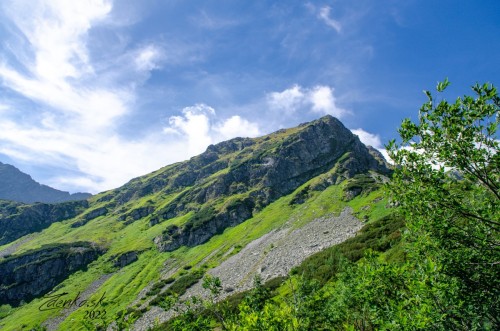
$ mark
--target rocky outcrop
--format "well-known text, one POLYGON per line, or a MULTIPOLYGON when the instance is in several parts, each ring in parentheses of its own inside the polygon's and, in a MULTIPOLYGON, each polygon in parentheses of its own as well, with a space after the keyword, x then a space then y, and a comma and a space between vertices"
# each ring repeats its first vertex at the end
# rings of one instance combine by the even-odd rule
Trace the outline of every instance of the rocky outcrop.
POLYGON ((108 211, 112 204, 92 209, 81 215, 80 216, 78 220, 76 222, 72 223, 71 227, 74 228, 80 227, 86 224, 92 220, 104 215, 108 214, 108 211))
POLYGON ((92 195, 88 193, 77 193, 71 194, 68 192, 58 190, 45 185, 42 185, 35 181, 28 175, 22 172, 14 166, 0 162, 0 199, 16 201, 26 203, 32 203, 36 202, 51 203, 70 201, 87 199, 92 195))
MULTIPOLYGON (((228 164, 227 171, 181 193, 163 209, 156 211, 163 221, 195 210, 195 215, 184 227, 176 232, 175 236, 164 234, 155 238, 156 245, 162 251, 171 251, 183 245, 192 246, 201 244, 230 226, 234 226, 251 217, 253 212, 261 209, 281 197, 290 193, 309 180, 334 168, 336 169, 331 178, 325 181, 323 188, 318 187, 314 189, 323 189, 341 180, 351 178, 356 175, 373 171, 383 174, 390 172, 385 163, 375 157, 366 146, 339 121, 328 115, 316 121, 304 124, 289 133, 286 129, 262 138, 231 141, 218 145, 209 147, 205 153, 187 162, 202 165, 205 170, 211 163, 222 164, 221 159, 228 160, 227 155, 219 154, 219 151, 232 151, 232 157, 228 164), (220 198, 228 197, 237 194, 244 197, 218 210, 213 207, 220 198)), ((184 173, 183 184, 192 185, 198 180, 201 172, 191 165, 191 171, 184 173)), ((300 203, 304 197, 298 197, 297 202, 300 203)))
POLYGON ((184 245, 189 246, 195 246, 203 243, 207 241, 216 234, 222 233, 225 228, 234 226, 252 217, 253 203, 252 199, 249 198, 244 200, 237 200, 228 205, 224 210, 217 214, 206 210, 198 214, 187 224, 182 229, 176 226, 170 226, 159 236, 153 240, 160 251, 172 251, 184 245))
POLYGON ((12 256, 6 259, 0 261, 0 304, 9 304, 15 306, 19 305, 22 301, 26 302, 36 297, 42 296, 48 292, 72 273, 85 267, 91 262, 99 257, 103 252, 98 248, 89 243, 81 242, 82 243, 61 244, 43 247, 37 250, 28 252, 18 256, 12 256))
POLYGON ((139 252, 137 251, 130 251, 125 253, 124 253, 117 256, 113 256, 109 259, 113 262, 114 267, 121 268, 122 268, 138 260, 138 256, 139 252))
POLYGON ((0 245, 6 244, 19 238, 27 234, 43 230, 48 227, 53 223, 72 218, 83 212, 90 204, 85 200, 51 204, 40 203, 29 205, 7 201, 0 201, 0 245))
POLYGON ((144 206, 142 207, 136 208, 127 213, 123 214, 119 217, 119 220, 124 221, 125 224, 129 224, 134 222, 151 214, 156 210, 153 206, 144 206))

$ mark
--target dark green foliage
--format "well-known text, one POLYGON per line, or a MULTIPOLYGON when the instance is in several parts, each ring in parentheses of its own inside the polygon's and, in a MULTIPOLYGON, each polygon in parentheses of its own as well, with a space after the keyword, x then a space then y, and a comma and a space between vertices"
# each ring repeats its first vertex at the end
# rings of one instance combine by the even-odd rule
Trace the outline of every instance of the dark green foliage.
MULTIPOLYGON (((116 326, 119 330, 126 330, 130 328, 138 318, 139 318, 143 315, 143 311, 136 310, 132 308, 127 308, 126 310, 120 311, 116 314, 115 320, 116 326)), ((103 330, 105 330, 104 327, 103 330)), ((91 330, 94 328, 90 329, 91 330)))
POLYGON ((209 222, 213 219, 216 214, 216 211, 214 207, 210 206, 203 206, 199 211, 195 213, 191 219, 186 223, 184 227, 186 231, 193 229, 193 230, 198 228, 209 222))
POLYGON ((166 285, 169 284, 173 283, 175 280, 175 278, 174 277, 170 277, 164 280, 162 280, 162 283, 166 285))
MULTIPOLYGON (((248 296, 252 295, 252 290, 246 290, 248 291, 240 292, 236 293, 223 300, 233 312, 238 313, 238 305, 242 303, 248 296)), ((278 288, 285 282, 288 277, 284 277, 280 276, 280 277, 273 278, 261 285, 268 293, 270 293, 272 297, 275 293, 273 292, 278 288)))
POLYGON ((226 205, 226 210, 229 211, 237 210, 241 207, 243 207, 250 210, 253 209, 254 205, 254 203, 252 199, 250 198, 247 198, 243 199, 236 199, 232 200, 229 204, 226 205))
POLYGON ((371 176, 367 174, 357 174, 350 180, 348 182, 344 188, 344 195, 346 200, 350 200, 356 196, 361 195, 359 194, 366 195, 371 192, 380 188, 381 184, 378 182, 371 176))
MULTIPOLYGON (((500 98, 493 85, 474 86, 475 97, 466 96, 451 104, 444 100, 436 103, 430 92, 426 92, 429 100, 420 108, 419 121, 415 123, 408 119, 404 121, 399 131, 402 141, 398 146, 393 140, 388 147, 392 159, 399 165, 390 188, 394 199, 399 203, 408 222, 410 247, 413 258, 419 263, 426 259, 432 259, 441 269, 441 273, 447 282, 456 282, 455 294, 463 302, 454 312, 446 315, 446 323, 461 325, 465 328, 485 327, 489 322, 500 328, 500 244, 500 144, 497 129, 500 122, 500 98)), ((438 85, 438 93, 442 91, 450 84, 446 81, 438 85)))
POLYGON ((11 215, 18 214, 21 209, 20 207, 24 205, 23 203, 7 200, 1 200, 0 198, 0 219, 6 218, 6 217, 11 215))
MULTIPOLYGON (((180 313, 180 315, 162 324, 152 328, 153 331, 168 330, 184 330, 199 329, 202 325, 207 328, 201 330, 206 330, 213 329, 215 325, 219 325, 224 330, 230 329, 234 331, 234 324, 242 306, 250 307, 250 305, 257 310, 261 309, 265 304, 270 302, 275 290, 285 281, 286 277, 278 277, 263 283, 259 277, 254 278, 254 287, 247 291, 238 293, 218 302, 217 299, 222 291, 222 285, 219 279, 210 276, 206 276, 203 281, 203 286, 209 293, 209 297, 206 301, 197 298, 181 303, 181 307, 173 308, 180 313)), ((176 301, 175 294, 168 297, 165 309, 171 309, 176 301)))
POLYGON ((308 185, 295 194, 295 196, 290 200, 289 204, 292 205, 297 204, 301 204, 305 202, 309 196, 310 186, 308 185))
POLYGON ((161 289, 166 285, 171 283, 172 284, 165 292, 158 294, 156 298, 151 301, 151 305, 161 305, 167 298, 172 297, 176 297, 180 296, 185 293, 187 289, 198 282, 203 276, 204 272, 201 270, 193 270, 192 272, 182 276, 176 279, 170 278, 163 280, 154 285, 150 291, 153 292, 159 293, 161 289))
POLYGON ((167 292, 172 293, 174 293, 180 296, 181 295, 185 293, 186 289, 187 289, 196 283, 203 277, 203 271, 199 270, 195 270, 190 273, 186 275, 180 277, 174 282, 172 284, 168 290, 167 292))
POLYGON ((271 296, 271 292, 269 288, 267 288, 263 285, 261 277, 259 275, 255 275, 253 282, 253 287, 245 297, 244 301, 251 309, 256 310, 261 310, 264 306, 267 301, 271 296))
POLYGON ((365 193, 367 193, 370 191, 376 190, 380 185, 372 176, 365 174, 360 174, 356 175, 350 180, 349 181, 345 187, 345 190, 359 189, 365 193))
POLYGON ((167 235, 172 236, 178 233, 179 229, 179 227, 177 225, 171 224, 169 225, 168 225, 162 233, 167 235))
POLYGON ((166 279, 161 280, 154 284, 151 288, 146 294, 146 295, 151 296, 158 294, 161 290, 164 287, 169 284, 173 283, 175 280, 176 279, 171 277, 166 279))

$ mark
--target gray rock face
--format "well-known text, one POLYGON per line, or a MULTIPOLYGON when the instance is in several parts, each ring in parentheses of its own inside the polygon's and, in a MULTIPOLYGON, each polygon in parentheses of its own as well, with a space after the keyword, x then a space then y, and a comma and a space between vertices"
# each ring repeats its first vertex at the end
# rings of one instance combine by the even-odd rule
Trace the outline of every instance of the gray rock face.
MULTIPOLYGON (((228 163, 228 171, 218 176, 208 185, 198 185, 184 192, 162 210, 156 212, 164 219, 172 218, 194 210, 189 206, 204 205, 196 213, 192 220, 174 236, 165 234, 154 239, 156 244, 161 251, 172 251, 183 245, 194 246, 205 242, 214 235, 221 232, 227 227, 236 225, 251 217, 255 209, 259 210, 281 197, 290 193, 309 180, 338 166, 335 175, 322 189, 333 184, 340 178, 345 179, 372 170, 386 175, 390 172, 385 163, 374 156, 367 147, 338 120, 329 115, 316 121, 301 125, 295 132, 279 138, 283 132, 278 132, 265 137, 270 143, 257 146, 256 140, 249 139, 225 142, 222 146, 217 145, 209 148, 196 161, 206 169, 211 161, 220 164, 224 156, 219 151, 241 151, 228 163), (228 197, 236 193, 247 194, 245 198, 235 201, 229 206, 211 214, 207 212, 211 203, 219 198, 228 197), (249 152, 247 148, 255 148, 249 152)), ((185 184, 193 185, 201 173, 193 165, 191 171, 185 173, 185 184)))
POLYGON ((122 268, 138 260, 138 252, 136 251, 129 251, 118 256, 112 257, 114 267, 122 268))
POLYGON ((134 222, 149 215, 154 212, 155 208, 152 206, 143 206, 145 207, 140 207, 132 210, 120 216, 119 218, 121 221, 125 221, 125 224, 129 224, 134 222))
POLYGON ((88 243, 73 243, 71 244, 59 244, 54 247, 46 247, 17 256, 13 256, 0 261, 0 299, 0 304, 9 304, 15 306, 19 305, 23 301, 28 301, 36 297, 42 296, 49 291, 72 273, 84 267, 103 253, 100 249, 94 247, 88 243))
POLYGON ((42 185, 35 181, 28 175, 11 165, 2 163, 0 161, 0 199, 11 200, 26 203, 42 202, 47 203, 51 203, 69 201, 88 199, 92 195, 88 193, 77 193, 71 194, 68 192, 58 190, 45 185, 42 185))
POLYGON ((0 245, 8 243, 30 233, 40 231, 48 227, 53 223, 72 218, 84 211, 89 206, 86 200, 67 202, 56 204, 50 204, 40 203, 29 205, 7 201, 0 201, 0 245))

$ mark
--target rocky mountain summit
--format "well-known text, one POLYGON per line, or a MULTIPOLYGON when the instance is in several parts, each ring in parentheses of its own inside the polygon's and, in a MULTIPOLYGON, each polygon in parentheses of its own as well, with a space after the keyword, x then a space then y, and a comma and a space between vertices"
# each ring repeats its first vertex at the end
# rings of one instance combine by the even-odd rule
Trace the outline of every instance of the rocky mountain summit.
POLYGON ((16 201, 26 203, 42 202, 47 203, 52 203, 87 199, 92 194, 86 193, 78 193, 70 194, 69 192, 61 191, 45 185, 40 184, 34 180, 29 175, 22 172, 14 166, 0 162, 0 199, 16 201))
POLYGON ((328 176, 311 189, 320 191, 331 185, 364 173, 371 171, 387 175, 390 171, 384 163, 338 120, 328 115, 314 122, 303 124, 287 135, 279 136, 288 132, 283 130, 261 138, 253 139, 245 139, 237 138, 208 148, 206 152, 188 162, 186 169, 179 174, 183 180, 180 187, 187 187, 183 194, 173 201, 165 208, 158 211, 159 220, 163 221, 186 213, 194 209, 196 214, 181 228, 172 225, 159 237, 155 238, 155 243, 161 251, 172 251, 183 245, 195 246, 206 241, 212 236, 223 231, 226 227, 237 225, 277 199, 290 193, 312 178, 328 172, 328 176), (200 164, 197 170, 188 163, 200 164), (233 155, 231 159, 227 158, 228 151, 233 155), (219 208, 222 199, 225 203, 219 208), (201 206, 195 209, 191 205, 201 206))

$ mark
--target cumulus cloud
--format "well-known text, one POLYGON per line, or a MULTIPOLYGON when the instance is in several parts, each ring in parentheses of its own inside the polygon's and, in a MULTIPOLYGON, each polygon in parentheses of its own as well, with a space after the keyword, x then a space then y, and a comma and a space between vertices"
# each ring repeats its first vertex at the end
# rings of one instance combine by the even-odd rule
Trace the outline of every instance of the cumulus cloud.
POLYGON ((355 129, 351 130, 354 134, 358 136, 361 141, 362 142, 366 145, 368 145, 378 149, 383 147, 379 135, 370 133, 360 128, 359 129, 355 129))
POLYGON ((267 97, 268 103, 271 108, 284 111, 290 113, 294 112, 303 106, 306 97, 300 86, 294 84, 294 86, 281 92, 273 92, 269 93, 267 97))
POLYGON ((210 135, 211 125, 210 123, 211 119, 215 114, 215 109, 204 104, 198 104, 194 106, 184 108, 182 112, 184 116, 173 116, 169 118, 170 127, 167 128, 165 132, 175 132, 184 135, 188 140, 188 146, 190 154, 192 155, 200 153, 207 146, 212 143, 212 139, 210 135))
POLYGON ((267 95, 267 102, 270 108, 278 111, 282 111, 289 115, 301 110, 302 111, 308 111, 324 115, 330 115, 341 118, 350 112, 338 106, 334 94, 334 90, 332 87, 321 85, 316 86, 312 88, 304 88, 298 85, 294 85, 293 87, 280 92, 272 92, 267 95))
POLYGON ((310 101, 312 104, 312 111, 319 113, 328 114, 335 116, 339 118, 346 114, 346 110, 341 108, 336 105, 336 99, 333 93, 333 88, 326 86, 317 86, 310 91, 309 96, 310 101))
POLYGON ((229 139, 235 137, 255 137, 261 134, 260 130, 257 124, 249 121, 237 115, 235 115, 227 119, 215 127, 215 130, 218 134, 219 140, 224 140, 229 139))
POLYGON ((362 143, 366 145, 371 146, 381 152, 384 157, 387 161, 391 160, 388 154, 381 141, 380 136, 376 134, 370 133, 360 128, 358 129, 351 129, 351 132, 358 136, 362 143))
POLYGON ((182 116, 172 116, 169 120, 169 126, 164 129, 164 133, 174 134, 187 139, 187 146, 190 155, 198 154, 204 151, 208 145, 232 138, 237 137, 253 137, 257 136, 261 133, 257 124, 249 121, 239 116, 235 116, 225 119, 218 119, 215 110, 210 106, 203 104, 197 104, 193 106, 182 109, 182 116))

